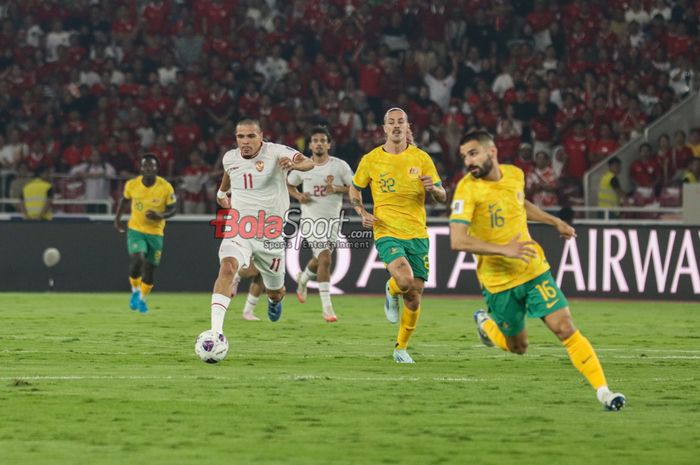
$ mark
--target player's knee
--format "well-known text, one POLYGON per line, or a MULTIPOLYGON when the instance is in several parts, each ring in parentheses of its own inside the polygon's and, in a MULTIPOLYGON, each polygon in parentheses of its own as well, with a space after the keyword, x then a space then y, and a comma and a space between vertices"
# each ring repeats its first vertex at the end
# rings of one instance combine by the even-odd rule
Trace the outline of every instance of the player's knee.
POLYGON ((402 293, 406 294, 410 292, 413 283, 413 279, 409 276, 398 276, 400 277, 395 277, 395 279, 396 283, 402 292, 402 293))
POLYGON ((508 344, 508 348, 510 352, 520 355, 524 355, 527 351, 528 346, 528 342, 526 341, 519 341, 517 342, 509 342, 508 344))
POLYGON ((237 270, 235 265, 236 264, 230 261, 222 261, 220 267, 219 273, 219 277, 223 279, 232 281, 237 270))
POLYGON ((268 289, 267 294, 270 299, 274 301, 281 301, 285 294, 285 289, 283 286, 281 289, 275 290, 269 290, 268 289))
POLYGON ((577 331, 571 319, 566 319, 561 321, 555 326, 551 329, 561 341, 568 339, 577 331))

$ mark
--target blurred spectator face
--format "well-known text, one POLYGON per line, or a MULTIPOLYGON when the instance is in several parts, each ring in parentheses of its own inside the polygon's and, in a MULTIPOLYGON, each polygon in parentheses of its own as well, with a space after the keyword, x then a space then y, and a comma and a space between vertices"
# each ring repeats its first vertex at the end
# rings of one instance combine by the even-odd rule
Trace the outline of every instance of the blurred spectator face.
POLYGON ((700 158, 694 157, 691 161, 689 166, 689 170, 697 177, 700 177, 700 158))
POLYGON ((681 146, 685 145, 686 140, 686 136, 684 131, 680 130, 674 134, 674 140, 676 145, 681 146))
POLYGON ((662 150, 668 149, 670 146, 670 137, 666 134, 661 134, 663 135, 659 136, 658 141, 659 149, 662 150))
POLYGON ((91 164, 100 164, 102 163, 102 159, 100 154, 98 150, 96 148, 91 151, 89 160, 91 164))
POLYGON ((557 161, 562 163, 566 161, 567 157, 567 155, 563 148, 564 147, 559 147, 559 148, 555 150, 554 155, 557 161))
POLYGON ((545 169, 550 166, 550 158, 548 153, 544 151, 540 151, 536 154, 535 159, 535 163, 537 168, 542 170, 545 169))
POLYGON ((650 145, 645 143, 640 146, 639 153, 642 158, 646 160, 650 157, 651 153, 651 147, 650 145))
POLYGON ((193 166, 200 166, 202 165, 202 161, 201 154, 196 149, 195 151, 191 152, 189 158, 190 164, 193 166))
POLYGON ((607 140, 612 138, 612 131, 610 125, 603 123, 605 124, 601 124, 600 129, 600 138, 603 140, 607 140))
POLYGON ((426 100, 429 98, 429 90, 427 86, 423 85, 421 85, 419 90, 419 94, 418 94, 421 99, 426 100))
POLYGON ((17 166, 17 171, 18 177, 25 178, 30 176, 30 174, 26 163, 20 162, 17 166))
POLYGON ((520 145, 518 152, 519 157, 524 160, 528 161, 532 160, 533 154, 533 150, 532 145, 531 145, 527 143, 524 143, 520 145))
POLYGON ((690 132, 689 143, 694 145, 696 144, 700 144, 700 130, 696 129, 694 129, 690 132))

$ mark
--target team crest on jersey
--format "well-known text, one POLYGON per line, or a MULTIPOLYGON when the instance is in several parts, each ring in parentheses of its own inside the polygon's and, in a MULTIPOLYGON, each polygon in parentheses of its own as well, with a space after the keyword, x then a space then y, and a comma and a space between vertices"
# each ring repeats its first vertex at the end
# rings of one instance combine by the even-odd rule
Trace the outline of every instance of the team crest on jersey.
POLYGON ((257 161, 255 165, 256 168, 258 172, 262 172, 264 168, 264 162, 262 161, 257 161))
POLYGON ((418 177, 420 172, 419 168, 415 167, 410 167, 408 173, 410 177, 414 178, 418 177))

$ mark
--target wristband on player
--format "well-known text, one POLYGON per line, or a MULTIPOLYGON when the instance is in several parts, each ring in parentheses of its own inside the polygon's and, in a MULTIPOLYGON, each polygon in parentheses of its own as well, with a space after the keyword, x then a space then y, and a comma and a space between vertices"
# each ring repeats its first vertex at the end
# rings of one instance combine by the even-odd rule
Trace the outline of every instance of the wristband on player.
POLYGON ((225 192, 226 191, 218 190, 217 194, 217 198, 219 199, 223 199, 227 197, 227 193, 225 192))

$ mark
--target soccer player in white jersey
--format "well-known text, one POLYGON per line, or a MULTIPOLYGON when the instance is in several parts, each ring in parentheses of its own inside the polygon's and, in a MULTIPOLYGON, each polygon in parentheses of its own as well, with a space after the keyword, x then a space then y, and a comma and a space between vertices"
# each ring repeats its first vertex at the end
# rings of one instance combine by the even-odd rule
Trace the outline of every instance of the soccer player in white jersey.
POLYGON ((326 322, 337 322, 330 295, 330 276, 332 252, 339 234, 343 195, 348 192, 353 175, 352 169, 346 162, 330 155, 331 135, 326 127, 318 126, 310 130, 308 142, 312 153, 312 159, 315 165, 313 169, 303 173, 295 171, 288 175, 289 194, 301 203, 301 221, 310 220, 315 225, 307 240, 313 252, 313 257, 308 263, 305 269, 295 277, 298 283, 297 298, 303 304, 307 299, 307 285, 310 280, 317 280, 322 307, 322 313, 326 322), (302 184, 303 193, 296 188, 302 184))
POLYGON ((231 236, 223 239, 219 251, 220 267, 218 276, 215 282, 211 302, 211 322, 213 331, 223 334, 223 323, 230 300, 230 294, 234 277, 239 267, 247 267, 252 261, 261 274, 268 295, 268 316, 271 321, 278 321, 282 312, 282 300, 284 296, 285 246, 282 229, 289 202, 286 180, 288 172, 292 170, 308 171, 314 167, 313 162, 294 149, 283 145, 265 142, 259 122, 254 119, 242 119, 236 126, 236 137, 238 148, 226 152, 223 158, 224 173, 217 196, 217 202, 223 209, 230 209, 231 218, 225 223, 236 230, 231 236))

